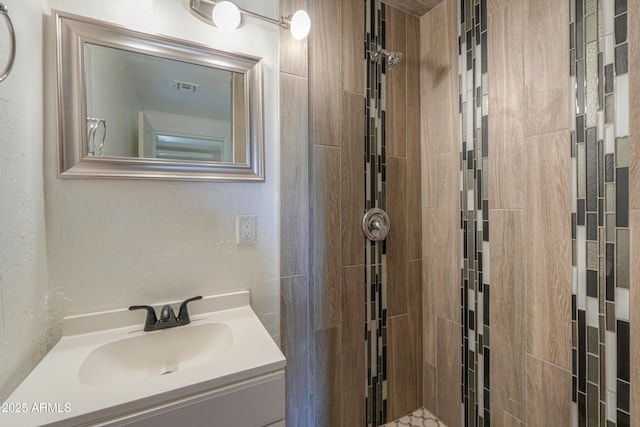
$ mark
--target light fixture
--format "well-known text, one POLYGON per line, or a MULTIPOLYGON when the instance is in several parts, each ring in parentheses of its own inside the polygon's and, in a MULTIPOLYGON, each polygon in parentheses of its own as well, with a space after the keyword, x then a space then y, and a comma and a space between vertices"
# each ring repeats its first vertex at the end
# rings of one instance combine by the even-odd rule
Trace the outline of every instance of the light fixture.
POLYGON ((301 40, 307 37, 309 33, 311 24, 310 18, 306 11, 302 10, 298 10, 289 18, 286 19, 289 21, 289 28, 293 38, 297 40, 301 40))
POLYGON ((286 17, 282 17, 278 20, 245 10, 238 7, 230 1, 194 0, 190 0, 190 9, 193 14, 202 20, 219 28, 226 31, 232 31, 240 25, 242 15, 246 15, 272 23, 286 29, 289 29, 294 39, 299 40, 306 38, 310 30, 311 22, 308 13, 303 10, 299 10, 292 15, 286 17))
POLYGON ((241 21, 241 13, 239 8, 235 4, 230 1, 219 1, 214 7, 211 15, 214 25, 224 31, 228 31, 229 32, 235 30, 239 25, 241 21))

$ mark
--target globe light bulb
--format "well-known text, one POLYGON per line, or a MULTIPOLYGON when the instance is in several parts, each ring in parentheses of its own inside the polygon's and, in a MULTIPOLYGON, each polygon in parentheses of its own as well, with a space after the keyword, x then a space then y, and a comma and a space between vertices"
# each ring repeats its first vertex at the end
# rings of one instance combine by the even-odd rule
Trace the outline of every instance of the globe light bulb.
POLYGON ((297 10, 292 16, 290 22, 290 31, 294 39, 299 40, 306 38, 310 31, 311 23, 310 18, 306 11, 302 10, 297 10))
POLYGON ((221 1, 216 4, 212 13, 212 19, 217 28, 229 32, 234 30, 239 26, 241 19, 241 13, 237 6, 230 1, 221 1))

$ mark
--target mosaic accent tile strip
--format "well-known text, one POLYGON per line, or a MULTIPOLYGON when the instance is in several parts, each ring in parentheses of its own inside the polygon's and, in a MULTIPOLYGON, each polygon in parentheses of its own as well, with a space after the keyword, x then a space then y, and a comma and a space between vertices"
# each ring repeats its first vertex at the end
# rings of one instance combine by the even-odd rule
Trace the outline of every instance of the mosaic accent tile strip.
POLYGON ((628 152, 629 112, 627 25, 627 0, 570 0, 570 61, 572 132, 571 150, 572 164, 572 227, 573 263, 572 325, 573 385, 572 390, 573 426, 628 426, 630 422, 629 275, 629 166, 628 152))
POLYGON ((406 416, 384 425, 383 427, 403 427, 401 426, 410 427, 446 427, 446 425, 430 412, 424 408, 421 408, 406 416))
MULTIPOLYGON (((386 132, 385 128, 386 114, 386 75, 385 64, 370 60, 369 52, 385 48, 386 6, 379 0, 365 0, 365 36, 364 57, 366 74, 365 85, 365 153, 364 157, 365 177, 365 211, 375 207, 386 209, 386 132)), ((366 417, 368 427, 375 427, 385 424, 387 417, 387 354, 386 241, 376 242, 366 240, 365 256, 366 286, 366 318, 365 333, 367 380, 366 391, 366 417)))
POLYGON ((490 426, 490 339, 489 310, 490 306, 489 263, 489 207, 488 110, 487 61, 487 0, 461 0, 459 4, 459 37, 460 141, 461 162, 460 169, 461 192, 460 196, 462 237, 463 241, 463 265, 461 273, 462 365, 461 371, 462 391, 462 404, 465 426, 490 426))

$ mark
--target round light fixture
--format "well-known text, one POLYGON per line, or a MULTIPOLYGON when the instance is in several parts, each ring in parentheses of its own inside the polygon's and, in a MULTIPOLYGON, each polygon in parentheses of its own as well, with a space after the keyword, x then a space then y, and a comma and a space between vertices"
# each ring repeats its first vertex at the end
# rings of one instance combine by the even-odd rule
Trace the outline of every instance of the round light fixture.
POLYGON ((290 20, 290 31, 294 39, 299 40, 306 38, 310 31, 311 23, 310 18, 306 11, 302 10, 297 10, 292 16, 290 20))
POLYGON ((229 32, 234 30, 239 26, 241 19, 241 13, 237 6, 230 1, 221 1, 216 4, 212 13, 212 19, 217 28, 229 32))

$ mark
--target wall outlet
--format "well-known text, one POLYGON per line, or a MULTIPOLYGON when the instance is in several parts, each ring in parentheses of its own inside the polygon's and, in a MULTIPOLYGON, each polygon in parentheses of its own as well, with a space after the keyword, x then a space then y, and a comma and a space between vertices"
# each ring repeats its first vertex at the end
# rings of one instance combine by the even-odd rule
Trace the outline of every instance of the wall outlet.
POLYGON ((238 215, 236 223, 237 245, 248 245, 256 243, 256 215, 238 215))

